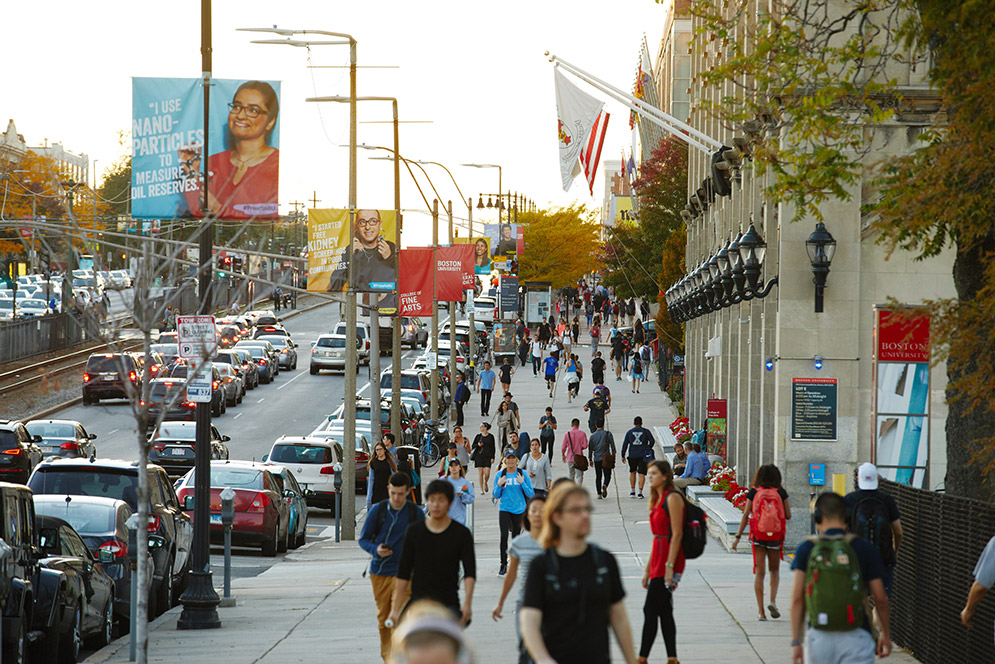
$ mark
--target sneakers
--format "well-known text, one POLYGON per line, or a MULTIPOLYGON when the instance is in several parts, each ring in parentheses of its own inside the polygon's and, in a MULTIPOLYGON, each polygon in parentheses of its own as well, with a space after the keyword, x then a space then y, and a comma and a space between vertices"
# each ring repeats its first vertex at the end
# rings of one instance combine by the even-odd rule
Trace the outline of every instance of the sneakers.
POLYGON ((599 500, 603 498, 603 495, 599 492, 597 495, 597 497, 599 500))
POLYGON ((635 490, 633 488, 630 492, 630 498, 634 498, 636 494, 635 490))
POLYGON ((498 572, 497 576, 502 577, 506 576, 507 570, 507 566, 504 564, 502 564, 498 572))
POLYGON ((640 491, 638 495, 639 500, 640 499, 644 499, 644 496, 642 491, 640 491))

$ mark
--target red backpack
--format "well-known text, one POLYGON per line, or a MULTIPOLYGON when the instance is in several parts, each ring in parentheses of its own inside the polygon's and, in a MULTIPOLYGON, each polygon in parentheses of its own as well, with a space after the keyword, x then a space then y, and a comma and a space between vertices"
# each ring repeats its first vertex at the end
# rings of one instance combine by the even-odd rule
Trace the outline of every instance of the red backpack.
POLYGON ((752 504, 751 525, 752 540, 775 541, 783 540, 786 530, 786 522, 783 502, 777 488, 758 487, 752 504))

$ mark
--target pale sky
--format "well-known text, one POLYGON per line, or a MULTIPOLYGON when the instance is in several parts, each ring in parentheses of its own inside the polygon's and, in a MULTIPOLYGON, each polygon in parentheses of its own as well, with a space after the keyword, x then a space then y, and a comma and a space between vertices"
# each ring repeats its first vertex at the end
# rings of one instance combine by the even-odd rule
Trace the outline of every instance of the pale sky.
MULTIPOLYGON (((318 207, 346 207, 348 192, 348 149, 348 110, 348 105, 305 103, 306 96, 348 95, 348 69, 309 69, 306 48, 249 44, 268 35, 236 32, 237 27, 320 29, 352 34, 358 41, 358 62, 362 65, 398 65, 400 69, 359 69, 358 94, 398 97, 401 120, 431 120, 432 124, 401 124, 400 147, 405 158, 440 161, 451 169, 465 196, 497 192, 498 169, 462 168, 461 162, 494 163, 503 166, 503 186, 544 204, 566 205, 576 200, 598 208, 603 187, 600 172, 591 197, 581 175, 568 193, 561 189, 558 161, 552 66, 543 54, 547 50, 621 88, 631 90, 644 33, 654 58, 665 15, 665 7, 650 0, 509 1, 504 3, 367 1, 363 2, 219 0, 213 6, 213 75, 220 78, 281 80, 280 194, 281 214, 291 210, 290 201, 306 201, 317 191, 318 207)), ((124 151, 117 143, 118 131, 131 128, 131 77, 200 77, 200 1, 102 0, 98 3, 57 0, 6 3, 0 53, 5 64, 0 122, 11 117, 29 145, 59 142, 70 152, 89 154, 99 173, 124 151)), ((366 159, 377 153, 359 150, 358 180, 359 206, 393 208, 392 164, 366 159)), ((631 139, 626 108, 578 81, 582 90, 605 100, 611 116, 601 160, 618 158, 631 139)), ((359 124, 359 143, 391 146, 393 132, 390 124, 359 124)), ((314 46, 310 61, 317 65, 348 65, 347 46, 314 46)), ((426 166, 442 197, 453 199, 456 216, 467 214, 448 176, 438 167, 426 166)), ((405 216, 406 245, 429 243, 424 216, 409 211, 405 216)), ((359 104, 358 121, 391 119, 389 102, 359 104)), ((410 211, 426 207, 402 168, 402 207, 410 211)), ((485 220, 493 220, 493 212, 483 209, 485 220)), ((422 179, 430 203, 434 195, 422 179)))

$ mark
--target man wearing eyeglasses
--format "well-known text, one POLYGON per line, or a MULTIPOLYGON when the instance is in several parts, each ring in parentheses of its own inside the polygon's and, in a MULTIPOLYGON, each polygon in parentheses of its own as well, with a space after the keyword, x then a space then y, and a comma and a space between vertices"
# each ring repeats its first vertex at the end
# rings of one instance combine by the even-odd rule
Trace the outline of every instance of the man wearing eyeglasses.
POLYGON ((356 213, 352 247, 345 257, 340 269, 333 274, 329 286, 329 291, 344 291, 348 276, 348 261, 355 259, 356 263, 354 276, 357 291, 390 291, 394 289, 397 272, 397 249, 394 243, 386 240, 382 232, 382 223, 380 211, 372 209, 360 209, 356 213))

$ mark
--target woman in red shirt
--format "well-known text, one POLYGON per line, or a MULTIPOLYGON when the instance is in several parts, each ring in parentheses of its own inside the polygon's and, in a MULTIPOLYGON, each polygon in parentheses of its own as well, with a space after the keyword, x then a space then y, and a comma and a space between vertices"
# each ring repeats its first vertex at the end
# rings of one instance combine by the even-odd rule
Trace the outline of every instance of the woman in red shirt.
POLYGON ((673 593, 676 589, 685 566, 685 559, 682 548, 682 540, 685 508, 683 495, 674 489, 672 468, 666 460, 651 462, 647 471, 647 479, 650 489, 650 526, 654 537, 652 549, 642 580, 642 586, 648 590, 643 610, 644 622, 638 663, 646 664, 657 633, 657 619, 661 626, 668 657, 667 664, 678 664, 676 649, 676 628, 673 612, 673 593))

